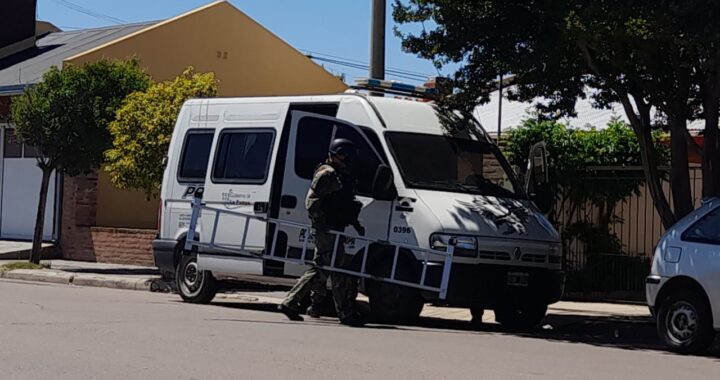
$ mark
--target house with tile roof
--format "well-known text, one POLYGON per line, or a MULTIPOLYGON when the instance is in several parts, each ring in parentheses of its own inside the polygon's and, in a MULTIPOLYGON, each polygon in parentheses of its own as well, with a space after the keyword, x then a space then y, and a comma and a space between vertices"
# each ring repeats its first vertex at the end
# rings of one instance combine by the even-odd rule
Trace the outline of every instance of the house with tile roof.
MULTIPOLYGON (((35 165, 35 148, 24 145, 15 137, 8 110, 11 100, 26 88, 42 80, 42 75, 53 66, 80 65, 105 58, 120 59, 136 57, 155 81, 170 80, 182 72, 185 67, 192 66, 199 72, 214 72, 220 84, 218 96, 256 96, 325 94, 343 92, 347 87, 341 80, 328 72, 228 2, 217 1, 170 19, 100 28, 62 31, 50 24, 36 21, 36 0, 17 0, 0 19, 0 239, 31 239, 37 205, 41 172, 35 165)), ((117 189, 111 183, 107 174, 101 170, 96 174, 80 177, 54 176, 50 189, 44 234, 45 240, 58 242, 64 258, 84 260, 144 264, 152 264, 151 242, 156 232, 158 200, 147 200, 144 193, 117 189)))

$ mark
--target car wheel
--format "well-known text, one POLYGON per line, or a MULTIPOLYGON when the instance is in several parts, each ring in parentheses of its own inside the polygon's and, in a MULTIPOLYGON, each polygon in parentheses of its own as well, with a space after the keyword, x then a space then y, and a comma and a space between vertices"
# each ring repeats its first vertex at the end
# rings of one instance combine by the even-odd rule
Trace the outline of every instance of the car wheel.
POLYGON ((695 354, 703 352, 713 342, 715 335, 710 307, 705 299, 698 292, 686 291, 672 293, 663 300, 658 311, 657 324, 658 334, 665 345, 673 351, 685 354, 695 354))
POLYGON ((541 304, 528 304, 526 305, 521 305, 505 306, 495 309, 495 318, 498 323, 512 330, 527 331, 534 329, 545 317, 547 310, 547 305, 541 304))
POLYGON ((177 288, 180 295, 185 302, 201 304, 205 304, 210 303, 217 293, 218 289, 218 283, 210 271, 200 271, 198 268, 196 255, 183 255, 177 268, 176 273, 177 288))

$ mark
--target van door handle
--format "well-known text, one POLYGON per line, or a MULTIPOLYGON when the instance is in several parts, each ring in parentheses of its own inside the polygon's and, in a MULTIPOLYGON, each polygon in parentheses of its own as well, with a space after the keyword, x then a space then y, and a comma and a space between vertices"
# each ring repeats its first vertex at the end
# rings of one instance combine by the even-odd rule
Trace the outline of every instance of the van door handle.
POLYGON ((297 206, 297 199, 295 196, 289 195, 282 195, 280 204, 281 208, 292 209, 296 208, 297 206))

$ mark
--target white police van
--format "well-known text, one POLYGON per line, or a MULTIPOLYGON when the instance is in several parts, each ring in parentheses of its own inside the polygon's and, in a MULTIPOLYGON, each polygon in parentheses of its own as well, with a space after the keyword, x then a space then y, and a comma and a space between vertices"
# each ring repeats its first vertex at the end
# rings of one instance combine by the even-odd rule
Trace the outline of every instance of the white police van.
MULTIPOLYGON (((204 203, 212 207, 304 224, 310 223, 303 204, 315 167, 326 158, 330 140, 341 137, 352 140, 360 150, 354 167, 359 181, 357 197, 364 205, 359 218, 371 238, 397 245, 399 260, 381 244, 372 244, 363 265, 380 272, 391 269, 401 277, 417 277, 423 262, 420 252, 406 247, 442 251, 451 243, 454 248, 447 297, 438 298, 435 292, 369 280, 363 281, 363 291, 368 294, 373 311, 389 319, 400 320, 416 317, 426 302, 470 308, 476 318, 487 308, 495 311, 498 321, 508 326, 522 328, 533 327, 543 319, 548 305, 561 299, 564 283, 559 235, 536 205, 550 208, 544 146, 534 147, 527 181, 519 181, 497 147, 478 123, 436 109, 431 102, 369 96, 350 90, 345 95, 201 99, 188 101, 180 112, 169 149, 162 188, 159 235, 154 244, 155 263, 165 274, 176 274, 182 299, 192 302, 209 302, 214 296, 220 280, 231 279, 239 270, 242 258, 210 249, 188 255, 184 248, 191 217, 191 198, 201 190, 204 203)), ((311 239, 306 239, 307 229, 293 230, 265 223, 219 221, 203 212, 192 234, 197 239, 240 245, 282 257, 311 258, 311 239)), ((267 260, 263 262, 263 274, 298 276, 305 268, 267 260)), ((367 80, 365 86, 391 91, 399 86, 393 82, 367 80)), ((352 255, 365 248, 350 238, 345 250, 352 255)), ((426 282, 442 275, 440 269, 429 263, 426 282)), ((427 91, 422 87, 412 88, 411 93, 427 91)))

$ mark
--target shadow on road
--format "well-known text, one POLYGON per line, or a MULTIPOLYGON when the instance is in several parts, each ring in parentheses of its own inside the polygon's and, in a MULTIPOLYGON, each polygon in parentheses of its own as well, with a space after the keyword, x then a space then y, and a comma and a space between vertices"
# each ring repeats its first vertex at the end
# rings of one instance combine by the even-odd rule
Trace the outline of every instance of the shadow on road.
MULTIPOLYGON (((370 320, 367 328, 378 328, 398 330, 471 334, 500 334, 516 336, 523 338, 581 344, 630 350, 654 350, 666 352, 657 336, 654 322, 651 317, 637 316, 591 316, 568 313, 561 314, 549 314, 538 328, 530 332, 517 332, 511 331, 495 323, 484 323, 478 327, 466 321, 427 317, 421 317, 415 323, 407 325, 396 325, 378 324, 370 320)), ((231 308, 277 313, 276 304, 257 302, 214 302, 213 305, 231 308)), ((333 318, 314 319, 306 317, 304 322, 292 322, 298 324, 339 326, 333 318)), ((712 358, 720 358, 720 338, 704 356, 712 358)), ((291 323, 285 321, 268 323, 291 323)), ((367 307, 365 303, 361 303, 361 307, 367 307)), ((244 322, 252 321, 238 320, 244 322)))

